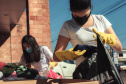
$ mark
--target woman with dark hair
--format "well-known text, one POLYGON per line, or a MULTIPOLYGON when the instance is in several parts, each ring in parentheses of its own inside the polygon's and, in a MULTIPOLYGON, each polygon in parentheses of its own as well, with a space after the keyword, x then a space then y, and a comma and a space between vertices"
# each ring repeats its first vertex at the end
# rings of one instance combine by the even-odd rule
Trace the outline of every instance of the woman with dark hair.
MULTIPOLYGON (((84 45, 90 45, 95 47, 97 46, 97 42, 94 40, 97 39, 92 36, 97 32, 101 32, 108 35, 105 36, 109 36, 109 34, 113 34, 114 36, 114 38, 110 40, 112 40, 113 45, 109 43, 112 43, 107 39, 103 39, 103 42, 106 43, 112 47, 115 51, 120 52, 121 52, 122 48, 121 42, 120 41, 116 35, 111 25, 113 25, 102 15, 97 15, 91 14, 91 10, 92 6, 91 4, 91 0, 70 0, 70 9, 72 13, 72 19, 64 22, 64 23, 59 33, 58 40, 56 45, 55 50, 54 52, 58 51, 62 51, 65 50, 69 42, 71 42, 71 43, 74 48, 77 44, 84 45), (95 28, 94 30, 92 29, 95 28)), ((76 60, 76 65, 78 66, 85 58, 81 56, 77 59, 76 60)), ((60 61, 54 53, 53 57, 55 61, 60 61)), ((100 36, 104 37, 103 34, 100 36)))
MULTIPOLYGON (((91 10, 92 6, 91 4, 91 0, 70 0, 70 9, 72 13, 72 19, 64 22, 64 23, 59 33, 59 34, 56 46, 54 52, 55 52, 53 56, 54 60, 56 61, 73 60, 73 59, 76 60, 76 68, 83 60, 84 62, 86 56, 77 56, 79 55, 75 53, 77 55, 71 55, 75 52, 73 52, 73 49, 75 48, 64 51, 66 48, 69 42, 71 42, 72 46, 75 47, 76 47, 77 44, 82 45, 87 45, 95 47, 97 47, 97 43, 96 39, 98 38, 93 38, 97 36, 96 34, 98 33, 99 34, 101 38, 103 43, 107 44, 112 47, 115 51, 120 52, 121 52, 122 48, 122 45, 120 41, 116 35, 111 25, 112 25, 103 15, 99 15, 91 14, 91 10), (68 56, 68 53, 72 53, 70 54, 68 56)), ((86 51, 87 53, 87 50, 86 51)))
POLYGON ((33 36, 29 35, 27 35, 23 37, 22 42, 22 46, 23 54, 19 63, 19 65, 24 65, 28 66, 28 67, 32 65, 34 68, 35 69, 39 71, 37 72, 43 72, 48 69, 49 65, 49 61, 50 62, 54 63, 52 65, 52 67, 57 65, 57 62, 54 62, 53 58, 53 54, 52 53, 47 46, 39 46, 37 42, 36 41, 36 40, 33 36))

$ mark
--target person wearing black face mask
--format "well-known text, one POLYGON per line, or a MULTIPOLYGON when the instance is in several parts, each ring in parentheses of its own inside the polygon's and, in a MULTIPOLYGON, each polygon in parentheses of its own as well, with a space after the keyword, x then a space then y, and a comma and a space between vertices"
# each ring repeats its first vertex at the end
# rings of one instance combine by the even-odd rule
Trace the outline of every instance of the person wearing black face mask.
POLYGON ((78 24, 83 25, 87 22, 89 18, 91 13, 87 16, 86 15, 82 17, 74 17, 72 14, 72 18, 74 18, 74 19, 78 24))
MULTIPOLYGON (((70 9, 72 13, 72 19, 64 22, 64 23, 61 29, 60 30, 56 46, 54 51, 53 58, 56 61, 60 61, 56 55, 55 54, 56 51, 64 51, 66 48, 69 42, 71 43, 74 48, 77 44, 83 45, 87 45, 97 47, 97 42, 94 40, 97 39, 93 37, 94 33, 92 29, 94 28, 99 32, 101 32, 105 34, 112 34, 116 37, 113 38, 117 41, 115 41, 115 45, 111 47, 117 52, 121 52, 122 48, 122 45, 120 41, 116 35, 111 25, 112 25, 103 15, 99 15, 91 14, 91 0, 70 0, 70 9)), ((77 58, 76 61, 76 67, 83 61, 86 59, 87 58, 85 58, 81 56, 82 57, 77 58)))

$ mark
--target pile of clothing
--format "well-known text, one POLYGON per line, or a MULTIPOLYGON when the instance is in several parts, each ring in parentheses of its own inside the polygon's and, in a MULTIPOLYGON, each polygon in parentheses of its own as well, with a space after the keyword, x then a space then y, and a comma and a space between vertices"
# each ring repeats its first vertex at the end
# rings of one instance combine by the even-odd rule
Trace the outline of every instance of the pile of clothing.
POLYGON ((9 79, 7 80, 11 79, 10 80, 12 79, 13 80, 17 78, 18 80, 19 78, 26 79, 37 79, 41 78, 44 79, 48 79, 46 77, 40 76, 38 71, 32 68, 27 68, 27 67, 23 65, 19 66, 18 65, 17 63, 12 63, 8 64, 10 63, 7 64, 3 62, 0 62, 0 79, 9 79))

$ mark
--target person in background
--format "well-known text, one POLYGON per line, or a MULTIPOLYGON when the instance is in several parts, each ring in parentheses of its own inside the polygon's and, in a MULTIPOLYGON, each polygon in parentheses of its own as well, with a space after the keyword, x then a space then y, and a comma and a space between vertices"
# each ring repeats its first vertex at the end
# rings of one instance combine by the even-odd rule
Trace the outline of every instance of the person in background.
POLYGON ((39 71, 37 72, 41 72, 41 76, 43 72, 48 69, 50 63, 52 64, 51 68, 57 65, 58 63, 53 60, 53 55, 52 53, 47 46, 39 46, 37 42, 36 41, 36 40, 33 36, 29 35, 25 35, 22 40, 22 46, 23 54, 20 60, 19 65, 19 66, 22 65, 26 65, 27 67, 31 67, 31 64, 33 69, 34 67, 34 69, 39 71))
MULTIPOLYGON (((97 33, 99 34, 102 40, 102 42, 107 44, 111 46, 115 51, 120 52, 121 52, 122 48, 122 45, 120 41, 116 35, 112 27, 112 25, 103 15, 99 15, 91 14, 92 5, 91 4, 91 0, 70 0, 70 9, 72 13, 72 19, 64 22, 64 23, 59 33, 59 34, 56 46, 54 51, 53 58, 56 61, 72 60, 72 55, 67 55, 66 57, 70 56, 71 58, 67 59, 63 59, 61 55, 62 55, 64 54, 58 54, 55 52, 60 51, 65 51, 66 48, 69 42, 71 42, 71 43, 74 48, 77 44, 84 45, 88 45, 92 46, 97 47, 96 34, 97 33), (61 56, 61 60, 57 58, 59 57, 57 56, 61 56)), ((76 53, 77 58, 75 57, 74 57, 76 61, 76 66, 78 66, 81 62, 85 60, 86 59, 82 56, 78 56, 76 53)), ((71 50, 66 50, 70 52, 73 50, 69 49, 71 50)), ((64 55, 65 56, 65 53, 64 55)))

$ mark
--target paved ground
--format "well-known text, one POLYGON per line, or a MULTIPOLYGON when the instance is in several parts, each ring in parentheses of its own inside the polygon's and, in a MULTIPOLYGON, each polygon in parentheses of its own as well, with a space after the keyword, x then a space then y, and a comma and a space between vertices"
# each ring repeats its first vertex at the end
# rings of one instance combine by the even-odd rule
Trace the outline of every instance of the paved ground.
POLYGON ((124 82, 124 84, 126 84, 126 72, 122 71, 121 70, 120 74, 124 82))

